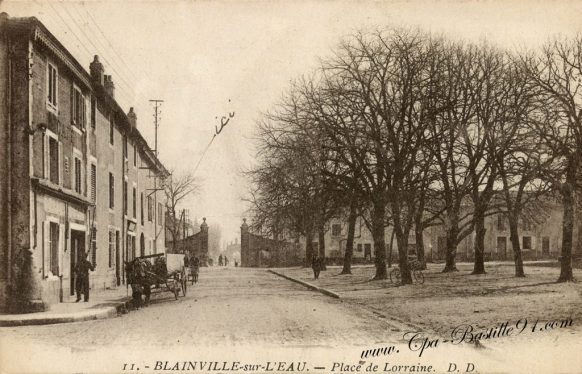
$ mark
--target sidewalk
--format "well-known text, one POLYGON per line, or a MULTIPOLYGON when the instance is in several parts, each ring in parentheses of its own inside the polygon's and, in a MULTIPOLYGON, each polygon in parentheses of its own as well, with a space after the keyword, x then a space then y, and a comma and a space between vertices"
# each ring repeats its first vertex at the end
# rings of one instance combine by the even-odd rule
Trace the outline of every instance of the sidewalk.
POLYGON ((91 292, 89 302, 75 302, 75 297, 71 297, 63 302, 51 305, 49 311, 35 313, 23 314, 0 314, 0 326, 13 326, 36 325, 52 324, 74 322, 109 318, 116 316, 120 313, 126 313, 131 304, 131 289, 128 298, 126 286, 121 286, 115 289, 94 291, 91 292))

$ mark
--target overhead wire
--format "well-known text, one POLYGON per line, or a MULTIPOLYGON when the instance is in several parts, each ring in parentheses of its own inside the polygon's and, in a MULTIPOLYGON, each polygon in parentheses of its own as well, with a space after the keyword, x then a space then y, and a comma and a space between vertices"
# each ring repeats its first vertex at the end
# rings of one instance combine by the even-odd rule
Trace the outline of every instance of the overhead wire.
MULTIPOLYGON (((102 55, 104 60, 109 66, 117 75, 119 79, 117 82, 119 88, 125 92, 130 98, 133 96, 132 91, 131 85, 127 81, 124 76, 124 75, 117 71, 115 68, 108 60, 98 47, 93 43, 91 39, 86 33, 83 28, 79 25, 66 6, 61 2, 61 6, 74 24, 81 32, 87 41, 95 50, 97 52, 102 55), (125 86, 125 90, 122 86, 125 86)), ((91 52, 88 53, 92 56, 91 52)))

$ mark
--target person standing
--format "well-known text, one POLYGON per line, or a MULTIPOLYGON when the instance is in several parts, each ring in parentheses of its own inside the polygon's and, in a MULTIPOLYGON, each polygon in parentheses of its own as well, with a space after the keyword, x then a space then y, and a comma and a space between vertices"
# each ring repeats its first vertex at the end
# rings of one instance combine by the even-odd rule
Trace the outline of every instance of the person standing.
POLYGON ((83 251, 77 264, 75 268, 76 280, 76 291, 77 297, 76 302, 80 302, 82 293, 84 296, 84 302, 89 302, 89 289, 90 291, 89 282, 89 270, 94 271, 94 266, 91 262, 86 259, 86 255, 84 251, 83 251))
POLYGON ((317 255, 318 254, 314 254, 312 258, 312 267, 314 274, 314 278, 316 281, 319 277, 319 276, 321 269, 321 262, 317 255))
POLYGON ((197 256, 193 258, 195 259, 191 260, 191 269, 193 277, 193 282, 196 283, 197 283, 198 279, 199 270, 200 262, 200 261, 197 256))
POLYGON ((219 255, 218 262, 218 266, 223 266, 223 259, 222 255, 219 255))

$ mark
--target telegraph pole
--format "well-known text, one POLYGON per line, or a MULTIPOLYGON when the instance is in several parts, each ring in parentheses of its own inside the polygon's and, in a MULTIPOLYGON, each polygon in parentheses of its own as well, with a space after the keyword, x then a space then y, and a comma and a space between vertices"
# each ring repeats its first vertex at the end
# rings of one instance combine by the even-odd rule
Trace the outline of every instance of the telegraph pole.
MULTIPOLYGON (((150 102, 154 103, 154 111, 155 109, 154 118, 155 135, 154 146, 154 153, 157 158, 158 155, 158 130, 160 119, 161 121, 160 114, 161 114, 160 107, 164 101, 159 99, 151 99, 150 102)), ((154 215, 154 253, 157 253, 158 225, 157 219, 159 214, 158 209, 159 209, 157 201, 157 192, 158 188, 157 183, 157 174, 154 174, 154 186, 153 190, 154 196, 154 205, 153 209, 154 215)))
POLYGON ((162 119, 158 117, 161 113, 160 109, 164 101, 159 99, 150 99, 149 101, 153 103, 154 103, 154 111, 155 109, 154 118, 155 135, 154 152, 157 158, 158 154, 158 147, 157 140, 158 142, 158 137, 157 132, 158 134, 159 121, 162 119))

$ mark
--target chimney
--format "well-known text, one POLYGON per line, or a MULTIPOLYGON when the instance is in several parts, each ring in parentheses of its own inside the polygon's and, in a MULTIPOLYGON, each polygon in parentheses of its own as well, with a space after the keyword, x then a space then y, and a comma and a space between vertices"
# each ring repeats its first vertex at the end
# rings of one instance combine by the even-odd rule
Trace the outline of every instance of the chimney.
POLYGON ((93 62, 91 62, 90 67, 90 74, 94 82, 96 82, 100 84, 100 85, 104 85, 104 70, 103 66, 99 60, 98 55, 95 55, 94 58, 93 62))
POLYGON ((104 87, 106 92, 113 98, 114 98, 114 94, 115 88, 114 84, 112 80, 112 76, 110 75, 104 75, 104 87))
POLYGON ((127 114, 128 119, 131 126, 131 129, 132 131, 136 129, 137 123, 137 117, 133 107, 130 107, 130 109, 128 113, 127 114))

